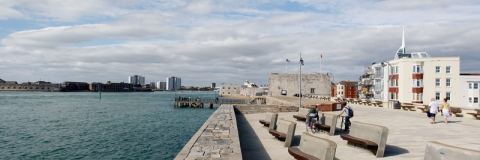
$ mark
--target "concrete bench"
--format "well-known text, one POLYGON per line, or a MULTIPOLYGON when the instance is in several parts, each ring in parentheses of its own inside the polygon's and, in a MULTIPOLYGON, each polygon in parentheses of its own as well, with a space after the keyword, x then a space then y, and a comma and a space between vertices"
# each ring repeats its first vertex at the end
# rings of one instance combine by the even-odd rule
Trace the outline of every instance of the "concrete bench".
POLYGON ((269 129, 274 129, 275 127, 276 122, 278 117, 278 114, 276 113, 266 113, 265 115, 265 119, 261 120, 259 120, 260 123, 267 127, 269 127, 269 129))
POLYGON ((480 109, 472 108, 461 108, 461 113, 463 116, 463 117, 467 118, 478 119, 480 117, 479 113, 480 115, 480 109))
POLYGON ((434 141, 430 141, 428 142, 427 143, 425 153, 424 160, 437 160, 441 159, 448 160, 479 160, 480 158, 480 151, 473 150, 444 144, 434 141))
POLYGON ((269 133, 273 135, 276 138, 281 141, 285 141, 284 147, 290 147, 292 141, 295 134, 296 124, 295 122, 289 121, 282 118, 280 118, 277 122, 276 129, 269 129, 269 133))
POLYGON ((299 146, 291 147, 288 148, 288 152, 296 159, 301 159, 316 160, 314 159, 323 160, 333 160, 335 156, 337 144, 336 143, 330 140, 322 138, 317 137, 312 135, 307 132, 303 132, 301 137, 300 144, 299 146))
POLYGON ((415 106, 412 104, 402 104, 401 107, 403 110, 408 111, 415 111, 415 106))
POLYGON ((453 117, 462 117, 463 116, 461 108, 457 107, 450 107, 452 114, 453 117))
POLYGON ((383 126, 376 125, 358 122, 354 121, 351 125, 349 134, 347 135, 341 135, 340 137, 343 139, 348 141, 348 144, 356 145, 360 145, 373 152, 376 156, 377 157, 383 157, 384 155, 386 144, 388 133, 388 128, 383 126))
POLYGON ((331 114, 319 113, 319 120, 315 125, 316 129, 321 130, 328 132, 329 137, 330 136, 333 136, 335 133, 338 116, 338 115, 331 114))
POLYGON ((306 108, 299 108, 299 111, 297 115, 293 115, 293 117, 297 119, 297 121, 306 121, 306 117, 307 119, 306 115, 309 113, 310 109, 306 108))
POLYGON ((424 105, 422 106, 416 106, 416 111, 424 113, 427 113, 428 109, 427 111, 428 105, 424 105))

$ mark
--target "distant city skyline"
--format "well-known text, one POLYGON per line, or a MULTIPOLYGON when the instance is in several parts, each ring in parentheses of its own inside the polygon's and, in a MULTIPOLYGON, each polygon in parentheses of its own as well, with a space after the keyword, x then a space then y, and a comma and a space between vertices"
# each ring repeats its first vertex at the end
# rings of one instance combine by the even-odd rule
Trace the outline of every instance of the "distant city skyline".
POLYGON ((476 64, 480 57, 480 47, 477 40, 480 35, 480 3, 473 1, 415 1, 411 0, 401 1, 308 1, 289 0, 285 1, 227 1, 203 0, 159 2, 155 1, 68 1, 62 0, 40 1, 30 1, 4 0, 0 5, 0 78, 8 81, 31 82, 42 80, 60 83, 66 81, 95 82, 127 82, 126 77, 137 74, 147 77, 148 81, 160 81, 172 76, 182 77, 184 86, 209 86, 212 82, 219 83, 241 84, 246 79, 257 84, 267 84, 269 73, 284 73, 287 65, 289 73, 298 72, 300 51, 305 64, 302 68, 303 73, 331 72, 337 82, 341 80, 358 81, 358 77, 363 74, 363 68, 379 61, 391 60, 402 43, 402 28, 405 28, 405 37, 406 53, 425 51, 433 57, 460 56, 461 73, 480 73, 476 64))

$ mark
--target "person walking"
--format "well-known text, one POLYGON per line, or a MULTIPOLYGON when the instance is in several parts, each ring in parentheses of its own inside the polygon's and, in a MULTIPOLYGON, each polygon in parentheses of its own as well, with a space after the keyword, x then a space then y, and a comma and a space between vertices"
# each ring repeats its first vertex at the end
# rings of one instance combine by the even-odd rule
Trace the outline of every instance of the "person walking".
POLYGON ((438 110, 438 106, 439 106, 437 102, 436 103, 435 98, 432 98, 427 109, 429 112, 429 117, 433 118, 432 119, 432 120, 431 124, 435 124, 435 117, 438 110))
POLYGON ((338 116, 340 116, 345 112, 346 114, 344 123, 345 127, 344 132, 348 132, 349 131, 349 127, 351 123, 350 122, 350 118, 352 118, 354 114, 353 115, 353 110, 351 106, 346 106, 346 102, 342 102, 343 105, 345 106, 342 111, 338 116))
POLYGON ((307 113, 306 117, 308 117, 307 122, 306 120, 307 126, 307 132, 309 128, 313 128, 314 126, 311 127, 311 125, 310 127, 312 119, 316 118, 317 114, 318 116, 318 111, 317 107, 314 107, 310 109, 309 113, 307 113))
POLYGON ((447 124, 448 124, 448 118, 451 117, 452 112, 451 111, 449 103, 448 103, 446 98, 444 98, 444 101, 442 105, 442 112, 444 119, 444 123, 447 124))

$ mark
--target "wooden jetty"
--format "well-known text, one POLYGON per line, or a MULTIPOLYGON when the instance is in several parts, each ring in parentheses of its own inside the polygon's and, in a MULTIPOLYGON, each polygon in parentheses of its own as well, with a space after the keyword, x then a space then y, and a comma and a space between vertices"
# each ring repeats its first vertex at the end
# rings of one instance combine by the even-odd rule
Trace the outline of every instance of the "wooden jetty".
POLYGON ((249 100, 237 99, 226 99, 222 98, 218 99, 212 98, 182 98, 178 97, 180 98, 175 98, 174 105, 174 107, 184 107, 199 108, 203 108, 205 104, 208 104, 210 108, 213 108, 213 104, 246 104, 250 102, 249 100))

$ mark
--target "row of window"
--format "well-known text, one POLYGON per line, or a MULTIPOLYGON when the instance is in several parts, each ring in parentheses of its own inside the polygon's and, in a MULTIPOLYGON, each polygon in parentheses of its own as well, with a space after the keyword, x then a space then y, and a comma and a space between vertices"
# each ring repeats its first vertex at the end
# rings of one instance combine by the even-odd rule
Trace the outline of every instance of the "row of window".
MULTIPOLYGON (((436 92, 435 97, 436 100, 441 100, 441 96, 440 98, 441 92, 436 92)), ((450 98, 451 92, 446 92, 446 94, 445 98, 448 100, 450 100, 450 98)))
POLYGON ((478 103, 478 97, 469 97, 469 103, 478 103), (473 102, 472 100, 473 98, 473 102))
MULTIPOLYGON (((423 73, 422 66, 420 65, 414 65, 413 68, 413 73, 423 73)), ((398 74, 398 66, 392 66, 391 69, 390 74, 398 74)), ((451 72, 451 66, 446 66, 445 71, 445 73, 450 74, 451 72)), ((436 66, 435 69, 435 73, 441 73, 441 68, 440 66, 436 66)))
MULTIPOLYGON (((441 87, 441 79, 440 78, 436 78, 435 82, 435 86, 437 87, 441 87)), ((451 85, 451 78, 446 78, 445 85, 446 83, 446 87, 450 87, 451 85)))
MULTIPOLYGON (((348 87, 347 85, 347 89, 350 88, 350 89, 354 89, 354 87, 352 86, 348 87)), ((341 85, 340 89, 344 89, 343 85, 342 87, 341 85)))
MULTIPOLYGON (((338 93, 339 95, 343 95, 343 91, 339 91, 338 93)), ((350 92, 349 90, 348 95, 351 95, 351 91, 350 92)))
POLYGON ((478 89, 479 83, 477 82, 470 82, 469 85, 469 89, 478 89))
MULTIPOLYGON (((414 93, 413 96, 413 100, 416 101, 420 101, 424 98, 423 97, 422 93, 414 93)), ((390 95, 390 99, 396 100, 398 97, 398 93, 394 92, 391 92, 390 95)), ((436 92, 435 95, 435 99, 437 100, 441 100, 441 92, 436 92)), ((450 100, 451 94, 451 92, 446 92, 445 97, 448 100, 450 100)))
MULTIPOLYGON (((451 72, 451 67, 450 66, 446 66, 445 73, 450 74, 451 72)), ((437 73, 441 73, 441 67, 440 66, 436 66, 435 68, 435 72, 437 73)))

